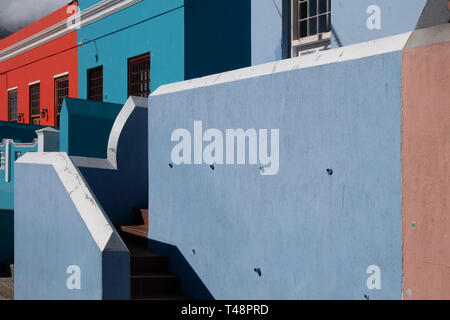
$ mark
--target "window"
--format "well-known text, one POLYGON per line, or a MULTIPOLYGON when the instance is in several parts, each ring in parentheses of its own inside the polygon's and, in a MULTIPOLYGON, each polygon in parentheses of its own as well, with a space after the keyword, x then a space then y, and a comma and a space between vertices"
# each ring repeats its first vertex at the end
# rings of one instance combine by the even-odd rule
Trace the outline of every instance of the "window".
POLYGON ((68 76, 66 76, 55 79, 55 110, 56 122, 56 126, 60 126, 60 114, 63 101, 65 97, 68 97, 69 93, 69 81, 68 76))
POLYGON ((150 54, 146 54, 135 58, 129 59, 128 72, 128 96, 139 96, 147 98, 150 94, 150 54))
POLYGON ((13 122, 17 122, 17 102, 18 104, 17 90, 12 90, 8 92, 8 121, 13 122))
POLYGON ((29 121, 33 124, 39 125, 40 123, 40 84, 38 83, 33 85, 32 84, 29 88, 30 104, 30 117, 31 121, 29 121))
POLYGON ((330 45, 331 19, 331 0, 293 0, 292 5, 292 52, 293 56, 302 55, 306 53, 311 53, 318 50, 328 49, 330 45))
POLYGON ((90 100, 103 101, 103 68, 101 65, 100 67, 89 69, 87 73, 88 81, 88 99, 90 100))

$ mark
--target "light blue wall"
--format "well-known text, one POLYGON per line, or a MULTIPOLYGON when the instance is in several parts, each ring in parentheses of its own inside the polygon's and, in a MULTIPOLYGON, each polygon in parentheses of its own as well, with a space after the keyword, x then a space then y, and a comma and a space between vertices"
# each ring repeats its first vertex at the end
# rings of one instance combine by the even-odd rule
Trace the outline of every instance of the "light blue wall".
POLYGON ((251 0, 251 47, 252 65, 256 65, 279 60, 289 57, 290 21, 290 5, 289 0, 251 0), (287 25, 283 26, 287 21, 287 25))
MULTIPOLYGON (((276 74, 163 95, 151 96, 149 102, 149 236, 151 240, 176 247, 215 299, 363 299, 366 294, 371 299, 401 299, 401 114, 401 51, 362 59, 276 74), (204 128, 235 129, 263 128, 280 130, 280 170, 276 176, 261 176, 258 165, 216 165, 214 171, 207 165, 181 165, 170 168, 171 150, 176 143, 171 141, 171 133, 178 128, 186 128, 193 133, 193 120, 202 120, 204 128), (381 267, 381 290, 369 290, 366 285, 367 277, 366 270, 371 264, 381 267), (261 278, 254 271, 255 267, 262 270, 261 278), (326 173, 327 167, 335 170, 331 176, 326 173)), ((182 287, 185 293, 196 294, 182 275, 182 287)))
POLYGON ((334 30, 332 37, 332 47, 344 46, 390 36, 407 32, 413 31, 418 22, 427 0, 331 0, 332 10, 332 23, 334 30), (376 5, 380 7, 381 11, 381 29, 368 30, 367 26, 367 20, 370 16, 367 12, 367 8, 372 5, 376 5))
MULTIPOLYGON (((127 81, 128 77, 128 59, 151 52, 151 87, 152 91, 162 84, 177 81, 184 80, 184 0, 175 0, 155 1, 145 0, 128 8, 78 30, 78 42, 87 43, 79 48, 79 98, 87 98, 87 70, 103 64, 103 87, 104 101, 123 104, 128 97, 127 81)), ((85 9, 97 1, 80 1, 81 9, 85 9)))
POLYGON ((101 251, 96 243, 52 165, 47 165, 24 163, 16 163, 14 241, 15 275, 15 299, 19 300, 36 299, 40 300, 57 299, 68 300, 85 299, 129 299, 130 291, 129 254, 125 252, 101 251), (66 273, 68 267, 74 265, 79 266, 81 271, 81 290, 69 290, 66 285, 67 279, 71 275, 66 273))
POLYGON ((52 166, 48 165, 33 165, 16 163, 15 201, 15 249, 15 299, 102 299, 102 254, 93 239, 52 166), (69 290, 66 286, 66 281, 69 276, 66 272, 69 265, 78 265, 82 271, 82 277, 81 290, 69 290))

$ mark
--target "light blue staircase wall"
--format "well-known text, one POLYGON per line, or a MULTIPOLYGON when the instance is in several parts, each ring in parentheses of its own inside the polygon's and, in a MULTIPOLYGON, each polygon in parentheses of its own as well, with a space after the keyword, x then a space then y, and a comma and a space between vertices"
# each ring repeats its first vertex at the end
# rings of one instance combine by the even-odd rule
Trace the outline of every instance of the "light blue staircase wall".
POLYGON ((109 234, 111 226, 99 207, 84 180, 65 153, 28 153, 16 163, 14 240, 15 276, 15 300, 77 300, 130 299, 129 251, 120 242, 116 233, 109 234), (69 267, 74 266, 79 268, 80 288, 74 288, 70 286, 72 273, 69 267))
MULTIPOLYGON (((149 238, 156 248, 175 247, 215 299, 366 299, 401 299, 402 256, 401 251, 401 48, 400 42, 398 51, 374 54, 364 58, 364 47, 359 58, 340 62, 338 57, 333 63, 291 71, 270 73, 277 69, 292 70, 301 60, 286 61, 286 66, 270 65, 226 75, 213 77, 190 84, 183 90, 183 84, 162 87, 149 98, 149 238), (203 130, 216 127, 225 134, 225 129, 280 129, 280 166, 277 175, 263 176, 259 165, 215 165, 214 170, 208 165, 172 165, 171 150, 177 143, 170 140, 174 130, 184 128, 193 133, 193 123, 197 120, 203 121, 203 130), (367 288, 367 267, 377 265, 381 270, 381 290, 367 288), (265 75, 232 81, 252 72, 265 75), (333 169, 333 174, 329 175, 326 169, 333 169), (261 276, 254 271, 259 268, 261 276)), ((181 273, 183 291, 188 294, 197 295, 181 273)), ((342 56, 340 52, 330 51, 326 55, 342 56)))

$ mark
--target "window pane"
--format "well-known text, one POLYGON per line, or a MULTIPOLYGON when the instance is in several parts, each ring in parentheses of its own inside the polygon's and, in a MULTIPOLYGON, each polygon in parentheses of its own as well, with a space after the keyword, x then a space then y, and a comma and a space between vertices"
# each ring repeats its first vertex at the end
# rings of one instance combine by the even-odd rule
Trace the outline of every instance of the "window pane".
POLYGON ((12 91, 8 93, 8 101, 9 121, 16 122, 17 120, 17 91, 12 91))
POLYGON ((299 31, 300 37, 306 37, 308 35, 307 30, 307 24, 308 20, 305 20, 300 22, 300 29, 299 31))
POLYGON ((88 70, 88 99, 91 100, 99 101, 103 101, 103 67, 101 66, 96 68, 88 70))
POLYGON ((32 123, 35 124, 39 124, 40 122, 40 84, 37 84, 30 86, 30 118, 32 123))
POLYGON ((137 96, 148 97, 150 94, 150 75, 151 77, 150 68, 150 53, 142 56, 130 59, 129 62, 129 84, 128 82, 129 94, 131 96, 137 96))
POLYGON ((55 110, 56 122, 56 126, 59 126, 60 122, 60 114, 63 101, 65 97, 68 97, 69 93, 69 82, 68 77, 62 77, 64 78, 55 79, 55 110))
POLYGON ((305 2, 300 3, 299 8, 299 17, 300 19, 304 19, 307 18, 307 1, 303 1, 305 2))
POLYGON ((317 0, 309 0, 309 17, 317 15, 317 0))
POLYGON ((329 0, 319 0, 319 14, 321 14, 327 12, 327 1, 329 0))
POLYGON ((327 23, 327 15, 323 15, 319 16, 319 33, 328 32, 327 23))
POLYGON ((317 18, 312 18, 310 19, 309 20, 309 30, 308 35, 312 35, 317 34, 317 18))

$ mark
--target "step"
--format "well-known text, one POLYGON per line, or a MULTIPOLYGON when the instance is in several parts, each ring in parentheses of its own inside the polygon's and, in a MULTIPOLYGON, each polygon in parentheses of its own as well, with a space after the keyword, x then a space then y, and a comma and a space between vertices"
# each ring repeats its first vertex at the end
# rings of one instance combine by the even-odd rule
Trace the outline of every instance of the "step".
POLYGON ((132 297, 143 297, 149 295, 160 295, 175 294, 179 291, 180 287, 180 281, 178 277, 171 274, 149 273, 142 275, 131 275, 131 293, 132 297))
POLYGON ((133 235, 144 238, 148 238, 148 226, 146 225, 126 225, 124 226, 120 226, 120 230, 125 233, 133 235))
POLYGON ((153 273, 159 272, 161 273, 168 272, 168 265, 169 261, 168 257, 148 250, 144 248, 132 245, 128 245, 130 253, 131 263, 130 267, 131 274, 140 275, 150 272, 153 273))
POLYGON ((13 278, 9 277, 7 278, 0 278, 0 296, 7 300, 13 300, 14 298, 14 283, 13 278))

